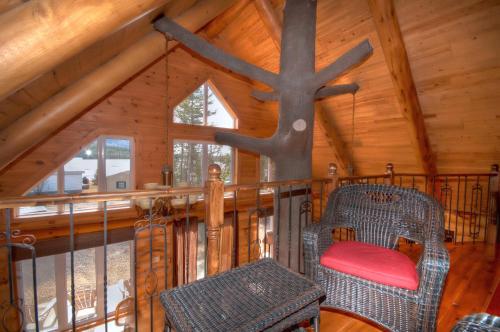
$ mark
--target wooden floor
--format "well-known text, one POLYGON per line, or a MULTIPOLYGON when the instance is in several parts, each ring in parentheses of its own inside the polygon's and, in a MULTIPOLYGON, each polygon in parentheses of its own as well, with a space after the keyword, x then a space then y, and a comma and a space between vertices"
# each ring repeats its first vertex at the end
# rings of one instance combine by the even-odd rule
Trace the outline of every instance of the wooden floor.
MULTIPOLYGON (((482 244, 466 244, 462 245, 448 245, 451 258, 451 266, 445 287, 438 320, 438 331, 450 331, 452 327, 459 318, 470 313, 485 311, 500 279, 500 245, 497 245, 496 254, 493 247, 482 244)), ((321 313, 321 331, 381 331, 384 330, 371 323, 343 313, 324 309, 321 313)), ((415 246, 406 246, 401 250, 415 260, 419 255, 420 249, 415 246)))

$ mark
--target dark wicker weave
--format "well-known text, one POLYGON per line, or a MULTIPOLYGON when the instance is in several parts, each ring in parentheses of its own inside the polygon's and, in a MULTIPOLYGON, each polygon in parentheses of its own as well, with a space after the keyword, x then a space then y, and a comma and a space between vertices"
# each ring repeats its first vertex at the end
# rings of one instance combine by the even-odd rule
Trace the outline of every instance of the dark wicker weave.
POLYGON ((443 286, 449 267, 449 255, 443 243, 444 234, 443 211, 438 202, 429 196, 415 190, 385 185, 349 185, 338 188, 330 195, 325 212, 320 223, 308 226, 303 232, 306 275, 321 284, 326 293, 326 301, 321 305, 355 313, 394 331, 434 331, 436 327, 436 318, 443 286), (419 288, 415 291, 379 284, 321 266, 319 262, 321 256, 332 243, 332 230, 340 227, 353 229, 357 240, 393 249, 397 248, 397 243, 400 236, 423 244, 423 253, 417 266, 419 278, 419 288))
POLYGON ((459 320, 451 332, 500 332, 500 317, 492 315, 485 313, 477 313, 470 315, 466 316, 459 320))
POLYGON ((206 278, 187 285, 164 291, 161 295, 161 301, 166 312, 167 324, 173 327, 177 331, 281 331, 308 319, 319 317, 319 300, 324 294, 320 287, 302 276, 282 267, 270 259, 263 259, 258 261, 215 276, 206 278))

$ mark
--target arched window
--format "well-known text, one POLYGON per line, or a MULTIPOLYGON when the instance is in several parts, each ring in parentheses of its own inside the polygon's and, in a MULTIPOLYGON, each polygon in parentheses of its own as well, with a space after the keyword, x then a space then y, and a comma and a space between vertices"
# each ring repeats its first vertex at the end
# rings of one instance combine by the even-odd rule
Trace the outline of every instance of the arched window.
POLYGON ((223 128, 229 128, 233 129, 237 127, 237 119, 234 113, 230 108, 227 103, 214 86, 212 82, 207 81, 175 107, 173 111, 173 123, 208 126, 223 128))

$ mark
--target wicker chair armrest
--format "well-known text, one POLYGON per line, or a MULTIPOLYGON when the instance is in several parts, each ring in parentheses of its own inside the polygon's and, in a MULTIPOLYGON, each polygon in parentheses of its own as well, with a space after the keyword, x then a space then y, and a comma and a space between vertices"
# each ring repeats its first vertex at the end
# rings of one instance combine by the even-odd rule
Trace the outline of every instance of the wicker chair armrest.
POLYGON ((432 331, 436 330, 436 320, 444 285, 450 264, 448 251, 442 242, 438 241, 428 241, 424 243, 424 251, 418 268, 419 274, 418 304, 419 308, 418 326, 417 330, 432 331))
POLYGON ((444 245, 444 243, 440 241, 426 241, 424 244, 424 249, 421 260, 420 277, 425 277, 425 271, 434 272, 447 273, 449 269, 450 264, 448 251, 444 245))
POLYGON ((333 226, 325 223, 318 224, 312 224, 305 227, 303 231, 304 257, 305 274, 312 280, 316 280, 316 273, 320 260, 320 258, 323 253, 332 243, 332 236, 333 226))
POLYGON ((321 224, 310 224, 303 229, 303 237, 304 259, 304 271, 306 276, 312 280, 316 280, 316 268, 319 263, 319 241, 321 228, 321 224))

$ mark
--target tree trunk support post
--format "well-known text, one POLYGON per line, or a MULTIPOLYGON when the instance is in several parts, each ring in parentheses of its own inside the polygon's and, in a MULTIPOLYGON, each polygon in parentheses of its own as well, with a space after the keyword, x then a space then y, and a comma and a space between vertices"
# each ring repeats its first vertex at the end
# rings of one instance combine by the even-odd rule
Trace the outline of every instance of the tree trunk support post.
POLYGON ((385 176, 384 183, 388 185, 394 185, 394 165, 391 163, 387 163, 386 166, 385 176))
POLYGON ((489 215, 490 217, 487 224, 487 235, 486 240, 487 244, 491 244, 494 245, 499 242, 499 238, 500 230, 499 232, 500 223, 499 225, 500 203, 500 184, 499 177, 500 179, 499 165, 494 163, 491 167, 491 176, 489 180, 489 186, 490 190, 488 198, 490 201, 490 211, 489 215))
POLYGON ((317 0, 287 0, 285 7, 280 50, 280 69, 278 74, 248 63, 225 52, 212 45, 165 17, 155 21, 155 28, 168 36, 177 40, 198 54, 234 72, 265 84, 272 88, 272 92, 255 92, 254 96, 262 100, 277 100, 279 104, 279 122, 276 132, 269 138, 255 138, 227 132, 216 132, 215 137, 216 142, 270 157, 274 161, 276 169, 275 180, 309 179, 312 174, 312 145, 314 121, 314 100, 336 95, 355 92, 358 88, 357 84, 327 86, 327 84, 359 65, 372 55, 373 49, 369 41, 365 40, 316 73, 315 64, 316 17, 317 0))
POLYGON ((205 184, 206 223, 207 235, 207 275, 210 276, 218 273, 220 269, 220 253, 221 231, 221 227, 224 221, 224 184, 220 177, 221 173, 221 169, 219 165, 215 164, 211 164, 208 169, 208 173, 209 177, 205 184))

